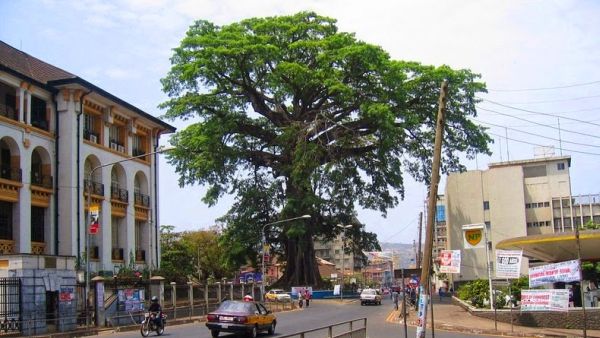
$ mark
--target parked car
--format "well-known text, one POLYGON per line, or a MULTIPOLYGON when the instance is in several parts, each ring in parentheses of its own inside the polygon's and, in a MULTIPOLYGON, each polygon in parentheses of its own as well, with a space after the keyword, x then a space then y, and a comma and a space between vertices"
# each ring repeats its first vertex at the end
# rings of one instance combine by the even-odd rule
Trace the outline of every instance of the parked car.
POLYGON ((281 289, 273 289, 268 291, 265 295, 265 300, 270 301, 283 301, 287 302, 291 301, 291 297, 288 293, 281 289))
POLYGON ((379 291, 375 289, 365 289, 361 291, 360 297, 361 305, 370 304, 381 305, 382 296, 381 295, 379 291))
POLYGON ((249 337, 253 338, 257 337, 258 332, 267 331, 270 335, 274 334, 277 321, 276 317, 259 302, 250 302, 227 300, 222 302, 219 308, 207 315, 206 327, 211 331, 212 337, 218 337, 220 332, 228 332, 245 334, 249 337))

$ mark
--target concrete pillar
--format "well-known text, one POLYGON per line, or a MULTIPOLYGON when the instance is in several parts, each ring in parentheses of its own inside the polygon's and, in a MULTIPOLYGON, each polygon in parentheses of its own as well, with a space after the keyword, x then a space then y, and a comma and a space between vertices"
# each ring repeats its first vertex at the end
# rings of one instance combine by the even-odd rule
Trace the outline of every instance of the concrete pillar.
POLYGON ((100 168, 101 179, 104 186, 104 200, 100 208, 100 230, 97 236, 95 234, 95 244, 92 240, 92 247, 96 245, 99 247, 99 259, 100 261, 99 270, 113 270, 112 259, 112 222, 110 189, 111 185, 111 172, 112 166, 107 166, 109 167, 100 168))
POLYGON ((233 293, 234 289, 233 291, 234 287, 233 282, 231 282, 230 285, 230 300, 233 300, 233 293))
POLYGON ((188 295, 190 310, 190 320, 193 314, 194 307, 193 288, 193 283, 190 281, 187 282, 188 288, 188 295))
POLYGON ((20 159, 20 167, 22 170, 22 181, 24 185, 19 192, 19 201, 17 205, 17 219, 14 223, 19 225, 15 230, 14 236, 15 240, 15 253, 22 253, 31 254, 31 185, 31 179, 30 175, 31 167, 31 145, 29 149, 25 148, 20 149, 21 154, 20 159))
POLYGON ((95 284, 95 298, 96 302, 94 307, 95 309, 96 326, 102 327, 106 326, 106 322, 105 309, 104 298, 105 282, 103 278, 99 276, 95 276, 91 281, 95 284))
POLYGON ((242 299, 245 295, 245 284, 243 281, 241 284, 241 289, 242 299))
POLYGON ((153 296, 157 296, 159 300, 161 307, 164 307, 164 282, 165 278, 161 276, 154 276, 150 278, 151 283, 150 288, 150 294, 149 299, 153 296))
POLYGON ((220 282, 216 282, 217 286, 217 301, 220 302, 222 298, 221 295, 221 284, 220 282))
POLYGON ((17 104, 18 116, 18 121, 22 123, 26 122, 25 121, 24 119, 25 115, 25 91, 23 88, 19 88, 18 91, 18 100, 17 104))
POLYGON ((26 99, 25 106, 25 123, 28 125, 32 124, 31 123, 31 94, 29 91, 25 91, 25 101, 26 99))
POLYGON ((176 282, 172 282, 170 283, 172 290, 172 295, 173 313, 173 318, 177 318, 176 307, 176 282))
POLYGON ((208 289, 210 285, 209 284, 208 280, 207 279, 204 289, 204 296, 206 309, 206 313, 210 312, 209 311, 209 304, 208 289))

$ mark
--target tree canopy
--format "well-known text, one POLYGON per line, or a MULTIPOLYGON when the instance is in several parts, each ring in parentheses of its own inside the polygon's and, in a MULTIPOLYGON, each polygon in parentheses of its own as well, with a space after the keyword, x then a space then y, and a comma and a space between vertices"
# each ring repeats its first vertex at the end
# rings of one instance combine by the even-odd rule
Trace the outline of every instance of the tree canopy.
POLYGON ((477 92, 485 92, 485 84, 478 82, 479 76, 466 69, 455 70, 447 66, 433 67, 414 62, 394 60, 381 48, 356 39, 354 34, 338 31, 335 20, 307 11, 295 15, 248 19, 222 26, 201 19, 192 25, 171 58, 172 68, 162 81, 163 90, 171 97, 160 106, 167 109, 165 118, 191 120, 190 125, 173 136, 170 142, 177 148, 167 156, 179 175, 179 185, 201 184, 209 187, 203 201, 212 206, 225 194, 235 194, 238 200, 224 218, 230 259, 254 258, 259 250, 262 227, 272 221, 308 214, 313 218, 267 227, 267 238, 286 261, 284 280, 290 283, 317 284, 319 280, 314 257, 313 238, 318 237, 332 238, 342 230, 336 224, 357 224, 348 234, 354 249, 363 244, 365 249, 378 247, 376 236, 365 231, 355 216, 357 207, 379 210, 384 217, 388 209, 396 206, 405 193, 403 175, 410 174, 417 180, 428 183, 431 167, 439 87, 444 78, 449 81, 442 169, 445 173, 464 169, 459 160, 461 154, 471 157, 480 152, 488 152, 489 136, 468 118, 476 115, 477 92))

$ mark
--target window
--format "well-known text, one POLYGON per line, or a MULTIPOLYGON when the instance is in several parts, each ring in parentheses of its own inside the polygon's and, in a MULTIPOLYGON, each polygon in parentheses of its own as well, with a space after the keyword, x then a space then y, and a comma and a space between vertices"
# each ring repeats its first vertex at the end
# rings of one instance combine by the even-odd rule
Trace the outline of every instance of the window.
POLYGON ((132 136, 132 155, 135 156, 139 156, 147 153, 146 141, 146 137, 139 135, 136 134, 132 136))
POLYGON ((565 170, 565 163, 563 162, 559 162, 561 163, 557 163, 557 170, 565 170))
POLYGON ((7 240, 12 240, 13 238, 12 228, 13 220, 13 203, 2 201, 0 201, 0 239, 7 240))
POLYGON ((93 143, 100 143, 100 135, 98 131, 97 125, 100 125, 100 120, 98 116, 86 113, 84 115, 84 138, 89 141, 93 143))
POLYGON ((490 208, 489 201, 484 201, 483 204, 483 209, 485 210, 489 210, 490 208))
POLYGON ((526 203, 525 206, 526 209, 530 209, 531 207, 531 203, 526 203))
POLYGON ((439 222, 444 222, 445 220, 445 206, 443 205, 437 205, 436 208, 436 221, 439 222))
POLYGON ((48 122, 46 116, 46 102, 43 100, 32 95, 31 100, 31 125, 44 130, 48 130, 48 122))
POLYGON ((143 235, 142 237, 144 226, 144 222, 142 221, 136 220, 135 223, 135 248, 137 249, 141 249, 142 247, 142 241, 143 235))
POLYGON ((544 202, 544 207, 549 207, 550 205, 550 203, 548 202, 544 202))
POLYGON ((36 242, 44 242, 44 230, 45 208, 33 206, 31 208, 31 241, 36 242))

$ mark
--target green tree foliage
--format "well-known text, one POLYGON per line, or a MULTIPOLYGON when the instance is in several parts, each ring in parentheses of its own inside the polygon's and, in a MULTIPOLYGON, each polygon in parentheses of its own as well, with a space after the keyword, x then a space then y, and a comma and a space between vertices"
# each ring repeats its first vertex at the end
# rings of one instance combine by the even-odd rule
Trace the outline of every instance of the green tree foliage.
POLYGON ((482 279, 478 279, 467 283, 460 286, 458 290, 458 297, 463 300, 468 301, 474 306, 480 308, 484 307, 484 301, 489 299, 489 284, 488 280, 482 279))
MULTIPOLYGON (((229 261, 255 260, 259 251, 262 226, 276 220, 310 214, 311 219, 268 227, 266 236, 287 263, 283 281, 292 284, 317 284, 320 280, 314 256, 313 238, 318 237, 332 238, 341 231, 334 225, 356 223, 356 207, 378 210, 384 215, 404 197, 403 172, 427 183, 430 176, 439 87, 444 78, 450 85, 447 107, 442 169, 444 173, 464 169, 459 160, 460 152, 470 158, 480 152, 488 152, 489 137, 468 118, 476 115, 477 92, 485 92, 484 84, 477 81, 479 76, 467 70, 428 66, 419 63, 394 60, 381 48, 356 39, 353 34, 338 31, 335 20, 308 11, 288 16, 249 19, 223 26, 201 20, 192 25, 171 58, 172 68, 162 81, 163 89, 171 98, 160 106, 167 109, 165 118, 192 120, 190 125, 173 136, 171 142, 177 148, 167 156, 179 175, 180 186, 200 184, 209 187, 203 201, 213 206, 223 194, 236 194, 237 202, 222 219, 226 224, 224 239, 228 242, 229 261)), ((356 250, 377 246, 376 236, 357 226, 350 241, 356 250)))
POLYGON ((234 271, 226 266, 223 260, 225 249, 219 244, 220 236, 217 230, 199 231, 174 232, 174 226, 161 226, 161 264, 160 273, 169 280, 181 280, 183 281, 194 280, 204 281, 211 276, 217 279, 224 277, 230 277, 234 271))

